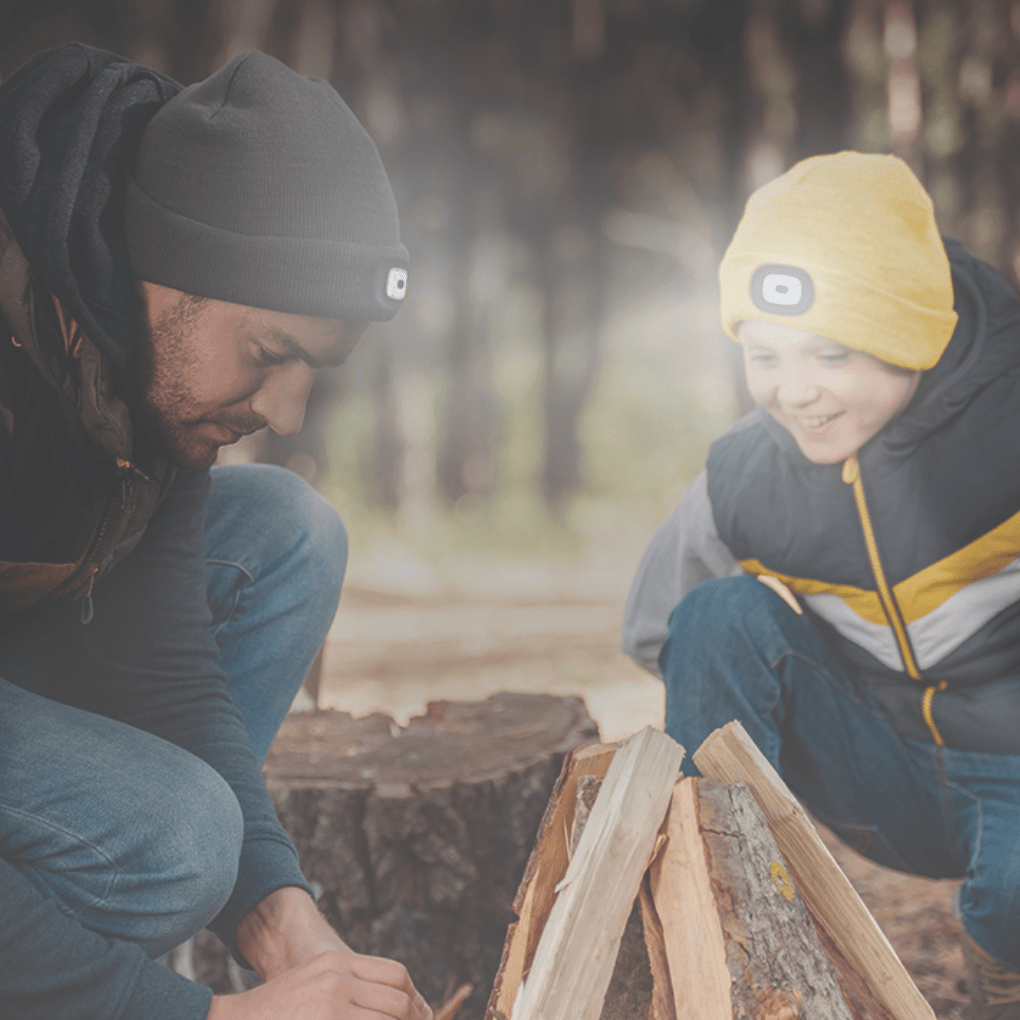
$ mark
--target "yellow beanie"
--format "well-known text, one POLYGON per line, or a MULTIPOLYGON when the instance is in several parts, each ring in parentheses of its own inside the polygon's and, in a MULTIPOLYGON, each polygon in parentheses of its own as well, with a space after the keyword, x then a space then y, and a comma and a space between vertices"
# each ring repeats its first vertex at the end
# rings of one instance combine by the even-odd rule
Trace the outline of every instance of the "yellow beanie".
POLYGON ((809 331, 910 370, 933 368, 948 344, 956 324, 950 266, 935 222, 931 200, 905 162, 893 156, 842 152, 807 158, 750 196, 743 216, 719 267, 722 324, 734 340, 736 324, 745 319, 767 320, 809 331))

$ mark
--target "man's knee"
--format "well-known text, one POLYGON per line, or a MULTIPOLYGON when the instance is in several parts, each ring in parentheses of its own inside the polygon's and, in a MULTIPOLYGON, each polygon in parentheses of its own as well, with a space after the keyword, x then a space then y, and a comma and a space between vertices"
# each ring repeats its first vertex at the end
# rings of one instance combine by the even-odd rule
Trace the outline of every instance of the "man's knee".
POLYGON ((169 875, 179 876, 190 889, 180 897, 186 902, 205 902, 218 911, 229 896, 235 883, 243 836, 243 819, 239 803, 226 781, 210 767, 196 759, 197 767, 181 791, 177 817, 164 831, 169 831, 165 856, 169 875))
POLYGON ((175 793, 153 801, 146 819, 139 819, 132 851, 119 862, 119 873, 107 906, 114 913, 130 912, 149 919, 140 925, 138 939, 151 957, 160 956, 205 926, 221 911, 235 885, 243 837, 243 818, 238 801, 225 780, 202 760, 194 758, 188 768, 178 772, 175 793))
POLYGON ((346 530, 338 513, 312 486, 293 472, 275 465, 257 464, 218 467, 214 469, 214 492, 218 489, 214 512, 223 513, 226 521, 236 523, 241 516, 250 527, 251 534, 245 536, 245 557, 271 571, 280 570, 301 576, 303 589, 317 592, 324 602, 338 602, 347 559, 348 545, 346 530))

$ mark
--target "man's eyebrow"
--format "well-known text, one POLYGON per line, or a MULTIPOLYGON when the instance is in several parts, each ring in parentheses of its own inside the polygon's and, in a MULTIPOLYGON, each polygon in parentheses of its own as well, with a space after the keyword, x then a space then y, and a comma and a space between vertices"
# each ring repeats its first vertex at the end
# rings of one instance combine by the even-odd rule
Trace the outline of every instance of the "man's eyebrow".
POLYGON ((282 348, 286 355, 294 359, 303 361, 315 369, 335 367, 343 363, 349 351, 344 347, 340 347, 324 358, 315 358, 304 349, 295 337, 283 330, 270 326, 269 331, 272 340, 282 348))

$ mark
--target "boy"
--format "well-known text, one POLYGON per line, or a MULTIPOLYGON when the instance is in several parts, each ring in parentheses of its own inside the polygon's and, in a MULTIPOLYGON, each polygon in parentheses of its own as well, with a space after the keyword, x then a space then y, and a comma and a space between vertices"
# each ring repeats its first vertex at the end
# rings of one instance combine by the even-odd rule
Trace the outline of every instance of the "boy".
POLYGON ((742 346, 749 390, 760 406, 713 443, 706 466, 646 550, 631 592, 624 626, 623 649, 666 682, 666 730, 692 751, 713 730, 736 717, 807 807, 853 847, 881 864, 932 877, 963 877, 958 899, 976 1020, 1020 1019, 1020 478, 1020 299, 992 269, 938 234, 930 200, 906 165, 894 157, 846 152, 807 159, 752 195, 720 268, 722 322, 728 334, 742 346))

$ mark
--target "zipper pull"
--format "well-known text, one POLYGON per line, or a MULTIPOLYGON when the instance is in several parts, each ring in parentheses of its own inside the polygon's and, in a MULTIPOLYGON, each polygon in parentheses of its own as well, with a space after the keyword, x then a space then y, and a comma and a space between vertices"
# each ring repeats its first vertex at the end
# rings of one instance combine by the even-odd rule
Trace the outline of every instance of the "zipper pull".
POLYGON ((88 583, 82 600, 81 623, 84 626, 88 626, 92 621, 94 617, 94 606, 92 597, 92 593, 96 574, 98 571, 98 567, 94 566, 90 575, 88 583))
POLYGON ((129 460, 120 457, 116 457, 115 462, 117 472, 123 477, 130 477, 132 480, 137 479, 147 482, 152 482, 155 480, 148 475, 129 460))
POLYGON ((856 453, 852 453, 844 462, 842 466, 842 480, 845 484, 852 485, 856 483, 860 476, 859 464, 856 453))

